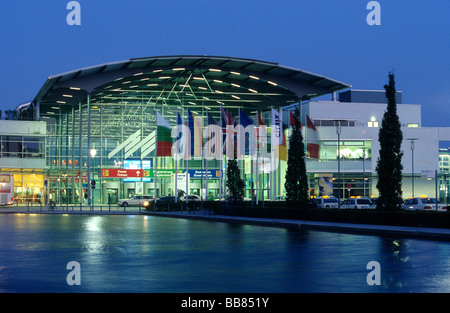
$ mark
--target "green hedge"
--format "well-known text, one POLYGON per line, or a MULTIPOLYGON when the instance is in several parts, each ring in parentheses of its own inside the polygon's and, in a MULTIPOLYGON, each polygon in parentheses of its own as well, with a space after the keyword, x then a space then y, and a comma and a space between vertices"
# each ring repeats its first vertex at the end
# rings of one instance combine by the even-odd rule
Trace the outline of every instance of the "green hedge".
POLYGON ((265 202, 263 207, 262 203, 257 204, 259 205, 244 202, 238 203, 215 202, 206 204, 215 214, 226 215, 265 218, 294 219, 303 220, 349 223, 384 225, 409 226, 420 227, 429 227, 450 228, 450 213, 443 212, 415 211, 399 211, 391 212, 374 210, 374 209, 369 210, 343 209, 339 210, 335 209, 307 209, 289 206, 287 202, 265 202))
MULTIPOLYGON (((400 211, 390 212, 374 210, 374 209, 369 210, 343 209, 339 210, 335 209, 316 209, 295 207, 284 201, 276 202, 259 202, 258 205, 249 201, 244 201, 236 203, 232 202, 216 201, 203 201, 203 210, 218 215, 266 218, 289 219, 302 220, 335 222, 382 225, 450 228, 450 212, 408 211, 400 211)), ((201 202, 191 202, 187 208, 185 202, 169 203, 157 202, 156 211, 184 211, 201 210, 201 202)), ((147 210, 154 211, 153 201, 147 210)))

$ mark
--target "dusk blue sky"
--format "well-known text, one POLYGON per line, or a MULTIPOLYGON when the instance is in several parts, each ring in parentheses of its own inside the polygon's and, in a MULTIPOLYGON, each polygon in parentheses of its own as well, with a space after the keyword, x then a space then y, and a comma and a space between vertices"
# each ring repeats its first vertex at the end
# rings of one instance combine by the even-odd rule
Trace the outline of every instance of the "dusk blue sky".
POLYGON ((403 91, 403 103, 422 104, 423 126, 450 126, 450 0, 381 0, 381 26, 369 26, 366 21, 368 0, 281 0, 277 1, 253 0, 140 0, 79 0, 81 7, 81 26, 69 26, 66 21, 68 0, 15 0, 0 2, 0 70, 0 110, 13 109, 18 105, 32 100, 49 76, 84 67, 138 57, 169 55, 206 55, 240 57, 273 62, 323 75, 352 85, 354 89, 382 90, 390 71, 394 71, 398 90, 403 91))

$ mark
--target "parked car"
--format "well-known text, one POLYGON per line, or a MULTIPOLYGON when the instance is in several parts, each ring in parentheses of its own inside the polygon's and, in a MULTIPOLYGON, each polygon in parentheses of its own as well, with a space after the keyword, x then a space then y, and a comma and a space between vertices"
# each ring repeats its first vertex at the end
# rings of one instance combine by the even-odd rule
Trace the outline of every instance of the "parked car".
POLYGON ((370 199, 362 197, 356 197, 354 198, 350 198, 343 201, 341 205, 341 209, 370 209, 374 208, 370 199))
POLYGON ((163 196, 158 199, 158 202, 175 202, 175 198, 176 199, 178 203, 179 202, 181 201, 180 197, 170 196, 163 196))
POLYGON ((201 198, 199 196, 195 195, 187 195, 189 196, 185 196, 182 200, 182 201, 186 201, 187 200, 188 202, 195 201, 201 201, 201 198))
POLYGON ((404 210, 426 210, 443 211, 447 211, 447 209, 446 205, 439 202, 436 198, 424 197, 413 197, 415 198, 411 198, 402 206, 404 210))
POLYGON ((339 202, 338 198, 337 198, 333 196, 323 196, 321 197, 317 197, 314 199, 316 208, 338 208, 339 202))
POLYGON ((277 196, 273 199, 276 201, 286 201, 286 196, 277 196))
POLYGON ((136 195, 129 199, 122 199, 118 201, 118 205, 121 206, 125 207, 128 206, 136 206, 143 205, 144 201, 149 201, 153 199, 153 196, 145 195, 136 195))

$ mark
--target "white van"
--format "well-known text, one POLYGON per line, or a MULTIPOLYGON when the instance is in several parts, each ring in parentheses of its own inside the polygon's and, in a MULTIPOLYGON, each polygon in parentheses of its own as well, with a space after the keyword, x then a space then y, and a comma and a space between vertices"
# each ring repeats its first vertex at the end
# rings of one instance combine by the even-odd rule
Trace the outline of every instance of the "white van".
POLYGON ((343 201, 341 205, 341 209, 369 209, 374 208, 370 199, 362 197, 356 197, 354 198, 349 198, 343 201))

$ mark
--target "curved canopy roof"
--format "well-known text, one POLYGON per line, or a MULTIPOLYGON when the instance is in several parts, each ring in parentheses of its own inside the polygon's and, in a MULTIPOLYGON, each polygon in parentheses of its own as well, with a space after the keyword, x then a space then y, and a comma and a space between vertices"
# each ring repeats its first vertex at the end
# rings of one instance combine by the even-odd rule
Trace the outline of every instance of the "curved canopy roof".
POLYGON ((88 93, 91 103, 149 103, 215 106, 238 106, 250 109, 286 106, 304 99, 312 98, 350 87, 350 85, 319 75, 269 62, 240 58, 209 56, 159 56, 155 57, 137 58, 84 68, 49 77, 33 101, 32 106, 39 106, 39 114, 44 115, 57 107, 60 111, 70 110, 81 103, 86 103, 88 93))

